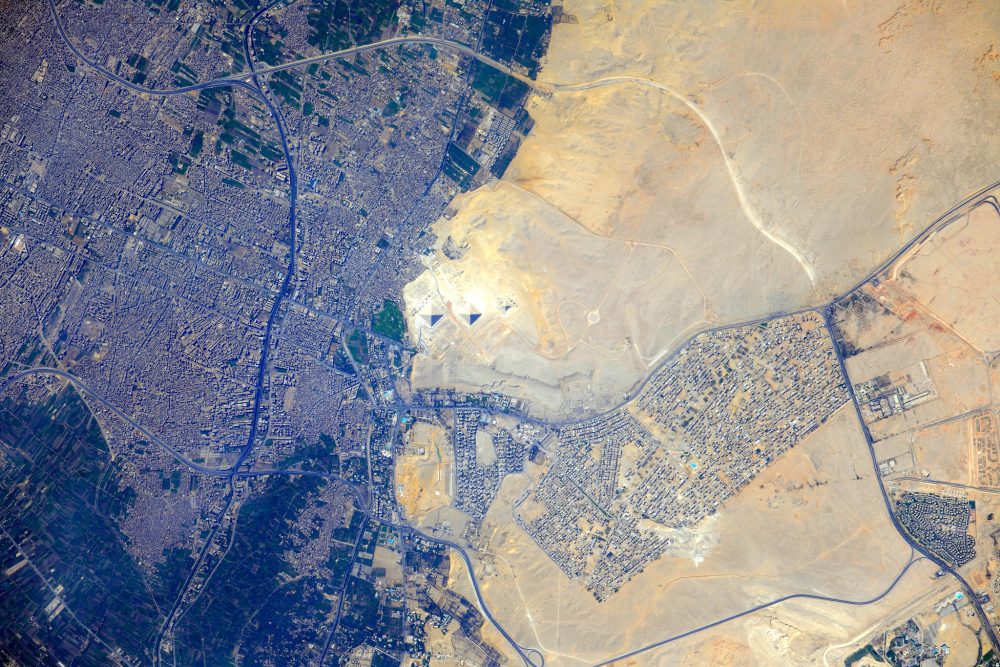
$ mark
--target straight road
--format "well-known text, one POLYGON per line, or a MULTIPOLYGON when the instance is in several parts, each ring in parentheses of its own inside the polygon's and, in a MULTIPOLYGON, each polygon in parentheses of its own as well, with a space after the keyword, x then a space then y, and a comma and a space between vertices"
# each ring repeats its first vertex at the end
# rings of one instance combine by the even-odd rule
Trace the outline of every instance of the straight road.
POLYGON ((370 517, 366 515, 360 527, 352 554, 344 575, 344 580, 338 598, 338 603, 336 613, 325 643, 319 660, 318 667, 323 667, 328 655, 330 648, 341 618, 345 599, 353 568, 357 558, 364 533, 367 529, 370 517))
POLYGON ((182 455, 177 449, 151 432, 98 393, 82 380, 74 375, 59 369, 47 367, 36 367, 18 372, 4 379, 0 386, 0 395, 17 382, 33 376, 54 376, 68 381, 74 385, 79 391, 97 402, 130 425, 148 439, 168 452, 179 462, 194 471, 205 475, 225 477, 230 476, 232 470, 215 468, 196 463, 182 455))
POLYGON ((987 487, 971 485, 935 479, 909 476, 903 476, 889 480, 891 482, 904 481, 951 488, 988 494, 1000 494, 1000 488, 987 487))

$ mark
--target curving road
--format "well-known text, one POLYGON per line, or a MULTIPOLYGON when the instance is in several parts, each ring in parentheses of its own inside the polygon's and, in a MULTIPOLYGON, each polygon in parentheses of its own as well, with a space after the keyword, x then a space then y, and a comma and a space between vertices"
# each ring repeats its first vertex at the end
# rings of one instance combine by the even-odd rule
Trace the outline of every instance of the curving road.
MULTIPOLYGON (((432 37, 398 37, 258 69, 254 67, 250 46, 254 22, 278 2, 273 2, 253 15, 244 32, 244 47, 250 71, 174 89, 157 89, 140 86, 115 74, 86 57, 70 40, 59 17, 54 0, 48 0, 53 22, 61 40, 77 59, 106 78, 136 93, 161 96, 181 95, 201 90, 231 86, 246 90, 265 103, 276 123, 288 169, 290 192, 289 228, 290 238, 289 265, 269 315, 264 336, 248 440, 235 464, 225 469, 206 467, 187 459, 175 448, 153 434, 70 373, 55 368, 41 367, 25 370, 6 378, 0 388, 0 393, 19 380, 34 375, 52 375, 69 381, 172 455, 181 463, 200 474, 228 477, 231 489, 227 510, 233 501, 232 484, 236 477, 278 474, 325 474, 317 471, 274 470, 268 471, 238 471, 252 451, 258 428, 265 378, 274 322, 291 285, 296 259, 295 217, 296 213, 297 179, 283 117, 259 83, 260 76, 366 52, 407 44, 427 44, 452 50, 475 59, 517 79, 542 92, 570 92, 624 83, 654 86, 685 102, 686 98, 657 82, 633 77, 614 77, 578 84, 541 84, 461 43, 432 37)), ((653 368, 630 395, 638 393, 653 374, 692 338, 708 332, 749 325, 821 308, 831 337, 836 341, 830 318, 836 303, 878 275, 969 205, 1000 185, 998 181, 967 197, 933 222, 849 290, 822 306, 775 314, 735 324, 705 328, 693 334, 653 368)), ((602 663, 627 658, 788 600, 808 599, 854 605, 873 604, 887 595, 916 561, 912 558, 883 593, 869 600, 857 601, 807 594, 788 595, 681 634, 673 636, 602 663)), ((427 535, 409 526, 396 526, 399 530, 409 532, 426 540, 456 550, 464 560, 479 604, 484 614, 516 651, 528 667, 537 667, 545 663, 538 650, 521 648, 498 622, 486 605, 469 556, 463 547, 451 541, 427 535), (528 654, 539 656, 540 662, 534 662, 528 654)), ((896 529, 913 550, 956 578, 964 588, 994 646, 1000 648, 997 635, 970 586, 954 569, 925 550, 910 537, 898 522, 881 478, 877 476, 885 506, 896 529)), ((851 399, 865 435, 876 472, 877 464, 871 436, 862 418, 858 401, 851 390, 851 399)), ((170 620, 180 602, 179 597, 158 637, 157 650, 170 620)), ((839 347, 837 353, 844 379, 850 390, 850 382, 839 347)), ((204 557, 204 550, 189 578, 189 584, 204 557)), ((554 427, 574 422, 549 422, 554 427)), ((780 240, 771 239, 791 252, 780 240)), ((996 207, 996 200, 985 202, 996 207)))
POLYGON ((863 606, 875 603, 886 597, 895 587, 912 566, 923 559, 923 557, 914 557, 912 549, 910 558, 886 589, 876 596, 865 600, 851 600, 814 594, 791 594, 753 607, 716 621, 647 645, 633 651, 600 661, 595 667, 601 667, 645 653, 701 632, 727 623, 788 601, 799 599, 817 601, 856 606, 863 606))
POLYGON ((866 442, 875 476, 889 519, 901 537, 915 550, 958 581, 976 612, 982 627, 989 637, 994 649, 1000 649, 1000 640, 995 629, 989 620, 984 609, 975 592, 965 579, 951 565, 922 546, 905 530, 895 513, 878 466, 878 458, 874 448, 874 441, 862 413, 861 408, 848 374, 838 338, 834 329, 832 315, 833 305, 824 309, 824 321, 834 346, 841 373, 866 442))
MULTIPOLYGON (((257 373, 247 441, 235 463, 227 469, 219 470, 200 466, 182 456, 176 449, 157 439, 157 443, 165 448, 182 463, 202 473, 227 476, 230 482, 230 492, 222 515, 229 511, 236 497, 233 479, 236 473, 251 453, 257 436, 274 325, 283 303, 290 291, 296 264, 296 214, 298 186, 294 160, 289 147, 284 118, 279 109, 261 87, 253 66, 253 60, 249 45, 253 24, 273 3, 253 16, 245 29, 244 47, 251 70, 244 78, 251 78, 250 82, 239 80, 214 82, 185 89, 158 90, 135 85, 85 56, 70 40, 60 19, 54 0, 48 1, 53 22, 61 40, 77 59, 106 78, 132 91, 149 95, 166 96, 184 94, 192 90, 228 86, 238 87, 249 92, 265 104, 275 123, 287 169, 289 188, 289 262, 280 287, 274 299, 265 327, 257 373)), ((169 629, 191 582, 199 570, 222 522, 220 521, 213 529, 193 568, 158 633, 154 649, 154 664, 159 664, 160 649, 164 636, 169 629)), ((103 398, 99 398, 101 403, 138 428, 138 425, 103 398)), ((96 393, 86 387, 90 395, 97 397, 96 393)), ((84 383, 77 381, 78 386, 85 387, 84 383)), ((140 432, 151 435, 142 428, 140 432)))
MULTIPOLYGON (((342 485, 351 491, 359 510, 370 516, 366 492, 356 485, 345 480, 335 473, 316 470, 282 469, 265 469, 237 471, 232 468, 212 468, 195 463, 178 452, 175 448, 158 437, 114 405, 79 378, 69 372, 47 367, 37 367, 19 372, 6 378, 0 385, 1 395, 16 383, 33 376, 53 376, 70 382, 82 393, 100 404, 141 433, 152 442, 167 451, 178 461, 199 474, 235 479, 256 478, 277 475, 290 475, 319 477, 342 485)), ((502 626, 490 610, 482 594, 471 559, 465 547, 455 542, 425 533, 407 524, 394 524, 382 521, 403 534, 409 534, 435 544, 453 549, 458 553, 465 563, 479 606, 486 617, 522 658, 528 667, 543 667, 544 659, 533 661, 528 654, 541 655, 537 650, 520 646, 502 626)), ((204 559, 204 550, 185 583, 184 590, 188 588, 204 559)), ((205 544, 211 544, 222 522, 220 520, 211 533, 205 544)), ((180 596, 167 616, 175 615, 180 603, 180 596)), ((165 622, 157 643, 157 650, 168 626, 165 622)), ((232 488, 223 513, 229 508, 232 501, 232 488)), ((154 656, 160 656, 158 649, 154 656)))
MULTIPOLYGON (((160 89, 141 86, 121 77, 98 65, 84 55, 69 38, 58 15, 54 0, 47 0, 54 23, 61 39, 77 58, 87 66, 124 87, 138 93, 161 96, 176 96, 213 88, 237 86, 253 91, 254 87, 249 82, 262 76, 368 52, 409 44, 414 45, 419 44, 435 46, 461 53, 498 70, 544 92, 552 90, 502 63, 480 53, 473 48, 463 43, 436 37, 420 36, 395 37, 322 54, 316 56, 298 59, 272 66, 249 70, 182 87, 160 89)), ((245 36, 250 34, 252 23, 282 0, 278 0, 257 12, 245 30, 245 36)))
POLYGON ((504 638, 515 650, 528 667, 544 667, 544 658, 538 650, 533 648, 526 648, 519 645, 497 620, 489 609, 483 596, 471 559, 463 546, 446 539, 429 535, 407 525, 395 526, 399 532, 411 534, 432 543, 451 548, 459 553, 465 564, 478 603, 483 613, 504 638), (539 662, 535 662, 527 655, 530 653, 539 657, 539 662))
MULTIPOLYGON (((470 55, 479 56, 473 50, 463 45, 433 38, 398 38, 352 48, 340 52, 255 71, 251 50, 253 24, 278 2, 273 2, 259 11, 250 19, 244 32, 244 49, 251 72, 240 75, 177 89, 159 90, 136 85, 98 65, 82 54, 70 40, 58 15, 54 0, 48 0, 53 22, 62 41, 79 60, 107 78, 132 91, 143 94, 169 96, 205 89, 232 85, 248 90, 264 102, 276 123, 287 164, 290 187, 290 260, 281 288, 274 302, 265 331, 248 442, 236 463, 226 469, 216 469, 197 464, 184 456, 172 446, 157 437, 73 375, 59 369, 39 368, 23 371, 7 379, 0 387, 0 393, 15 382, 31 375, 46 374, 60 377, 69 381, 148 437, 189 468, 203 474, 229 477, 230 493, 223 514, 229 510, 235 497, 232 481, 236 476, 244 476, 237 471, 251 453, 257 430, 266 368, 273 326, 283 298, 287 295, 295 266, 295 216, 297 192, 297 180, 293 160, 288 145, 283 116, 259 85, 259 75, 305 65, 323 60, 406 43, 428 43, 454 47, 470 55), (248 77, 253 83, 245 82, 248 77)), ((465 561, 480 606, 484 614, 529 667, 541 667, 545 662, 538 651, 521 647, 497 621, 483 599, 471 560, 465 550, 458 544, 423 534, 407 526, 397 526, 407 529, 429 541, 455 549, 465 561), (528 651, 539 656, 537 664, 527 656, 528 651)), ((159 664, 160 646, 185 593, 198 571, 221 525, 221 520, 214 528, 159 632, 155 643, 154 663, 159 664)), ((259 476, 277 474, 321 474, 307 471, 260 471, 259 476)), ((479 59, 505 70, 510 69, 482 55, 479 59)), ((258 476, 248 471, 246 476, 258 476)), ((357 496, 358 490, 351 485, 357 496)))
MULTIPOLYGON (((933 221, 898 250, 881 262, 858 282, 825 303, 786 311, 778 311, 722 325, 712 325, 696 329, 673 347, 672 351, 652 365, 646 374, 628 393, 626 398, 609 408, 587 415, 558 420, 522 415, 514 415, 526 422, 554 428, 563 428, 580 424, 618 411, 634 399, 663 367, 674 359, 682 349, 696 338, 707 333, 719 332, 763 323, 808 312, 822 313, 824 309, 834 306, 865 284, 876 278, 894 264, 906 253, 925 241, 938 230, 978 205, 988 205, 1000 212, 1000 206, 994 196, 985 196, 1000 187, 1000 181, 996 181, 967 196, 933 221)), ((483 412, 494 412, 486 408, 457 405, 415 404, 407 407, 414 409, 453 410, 457 411, 476 410, 483 412)))
MULTIPOLYGON (((161 90, 139 86, 119 76, 85 56, 70 40, 60 19, 54 0, 48 0, 51 16, 59 37, 77 59, 106 78, 132 91, 149 95, 168 96, 214 87, 235 86, 250 92, 266 105, 276 124, 283 153, 286 161, 289 186, 289 263, 280 288, 273 302, 265 328, 259 364, 247 443, 231 470, 236 470, 250 454, 258 430, 264 383, 273 332, 273 326, 284 300, 289 293, 296 264, 296 211, 298 187, 294 161, 289 148, 284 119, 279 109, 260 88, 250 59, 251 71, 236 79, 221 79, 189 87, 165 90, 161 90), (253 82, 246 82, 249 77, 253 82)), ((252 25, 251 21, 245 34, 249 40, 252 25)))
MULTIPOLYGON (((292 475, 320 477, 345 486, 353 495, 359 510, 370 516, 365 492, 334 473, 312 470, 282 469, 235 471, 231 468, 221 469, 202 466, 195 464, 116 407, 74 375, 58 369, 40 367, 22 371, 5 379, 0 388, 0 395, 17 382, 35 375, 54 376, 70 382, 80 390, 135 428, 154 443, 168 451, 180 462, 199 473, 232 479, 262 477, 273 475, 292 475)), ((805 593, 787 595, 690 630, 650 644, 630 652, 603 661, 600 665, 631 657, 793 599, 808 599, 859 606, 874 603, 887 596, 914 563, 927 557, 919 547, 914 548, 911 543, 911 558, 885 591, 872 599, 857 601, 805 593), (913 559, 912 551, 919 551, 923 556, 913 559)), ((407 524, 386 523, 398 531, 456 551, 464 562, 479 606, 484 615, 516 652, 527 667, 544 667, 544 657, 537 649, 523 647, 511 636, 493 614, 485 599, 475 572, 473 561, 465 547, 447 539, 430 535, 407 524)), ((184 590, 188 588, 204 560, 204 551, 186 580, 184 590)), ((221 521, 214 527, 206 544, 211 544, 221 525, 221 521)), ((171 616, 177 613, 180 605, 180 596, 170 612, 171 616)), ((157 643, 157 650, 168 626, 165 622, 157 643)), ((227 511, 233 499, 232 488, 226 507, 227 511)), ((968 589, 967 594, 974 600, 974 594, 968 589)), ((888 501, 883 487, 883 498, 888 501)), ((929 558, 940 566, 939 561, 929 558)))

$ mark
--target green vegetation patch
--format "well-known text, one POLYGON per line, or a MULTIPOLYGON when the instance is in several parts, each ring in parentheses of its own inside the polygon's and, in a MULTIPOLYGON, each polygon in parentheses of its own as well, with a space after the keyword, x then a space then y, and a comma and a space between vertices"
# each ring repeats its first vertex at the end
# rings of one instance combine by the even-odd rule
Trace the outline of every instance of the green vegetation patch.
POLYGON ((845 667, 851 667, 866 657, 870 657, 878 662, 885 662, 885 659, 869 644, 850 654, 845 660, 845 667))
MULTIPOLYGON (((275 665, 317 661, 315 651, 324 645, 323 622, 331 611, 329 600, 341 583, 329 577, 311 576, 297 579, 295 569, 285 556, 293 546, 297 519, 328 483, 321 478, 283 475, 270 478, 265 489, 243 504, 232 544, 199 598, 177 625, 177 664, 231 665, 238 644, 247 664, 265 664, 264 654, 275 665)), ((335 546, 333 550, 338 553, 347 547, 335 546)))
POLYGON ((300 618, 325 618, 333 612, 333 601, 323 590, 335 587, 331 581, 312 576, 290 582, 265 599, 242 634, 243 640, 240 646, 242 657, 241 663, 246 665, 291 664, 318 664, 321 650, 325 641, 322 624, 308 624, 296 622, 300 618))
POLYGON ((442 166, 443 173, 457 183, 464 189, 468 188, 472 178, 479 171, 480 165, 470 156, 455 143, 450 143, 447 150, 442 166))
POLYGON ((264 158, 274 162, 285 159, 282 151, 273 145, 265 145, 260 148, 260 155, 264 158))
POLYGON ((180 175, 184 175, 186 174, 191 163, 191 159, 187 156, 176 154, 171 154, 171 164, 173 172, 180 175))
POLYGON ((253 165, 249 157, 245 154, 236 150, 231 150, 231 156, 232 162, 239 166, 243 167, 249 170, 253 168, 253 165))
POLYGON ((14 548, 10 538, 0 532, 0 572, 22 561, 24 552, 46 577, 44 583, 32 567, 23 566, 4 580, 0 603, 0 644, 24 660, 22 664, 34 664, 44 648, 53 663, 110 664, 114 661, 101 643, 90 640, 84 627, 95 628, 106 643, 120 647, 139 662, 151 662, 151 647, 162 618, 137 566, 123 546, 126 539, 115 524, 128 510, 136 496, 111 456, 95 419, 73 388, 68 387, 41 403, 29 403, 25 394, 0 401, 0 449, 8 462, 0 468, 0 522, 8 534, 17 538, 21 552, 14 548), (64 610, 49 621, 45 608, 54 599, 49 587, 63 586, 62 599, 78 620, 64 610))
POLYGON ((356 363, 361 364, 367 363, 369 358, 367 338, 363 332, 359 330, 355 330, 346 338, 346 343, 350 356, 356 363))
POLYGON ((340 461, 333 438, 324 433, 320 433, 319 441, 312 445, 299 448, 294 454, 279 461, 277 468, 287 469, 300 468, 304 470, 318 470, 335 473, 339 471, 340 461))
POLYGON ((528 69, 531 78, 536 76, 539 63, 546 50, 552 22, 550 12, 537 13, 530 11, 532 2, 527 1, 502 0, 493 3, 484 25, 483 34, 483 50, 498 61, 518 64, 528 69))
POLYGON ((401 342, 405 333, 405 319, 402 312, 397 304, 393 300, 385 299, 382 309, 378 312, 372 315, 372 328, 374 332, 387 337, 401 342))
POLYGON ((489 103, 505 109, 512 109, 520 105, 529 92, 528 85, 490 66, 477 62, 474 66, 472 85, 489 103))
POLYGON ((284 72, 279 72, 269 83, 270 88, 283 99, 286 105, 296 108, 300 106, 302 90, 301 86, 294 76, 284 72))
POLYGON ((204 145, 204 132, 198 129, 194 134, 189 150, 189 154, 192 158, 196 158, 202 152, 204 145))
POLYGON ((342 50, 351 46, 376 41, 387 30, 393 19, 400 4, 398 0, 368 0, 363 3, 357 3, 350 0, 311 0, 307 13, 307 22, 311 29, 307 42, 323 51, 333 51, 342 50))

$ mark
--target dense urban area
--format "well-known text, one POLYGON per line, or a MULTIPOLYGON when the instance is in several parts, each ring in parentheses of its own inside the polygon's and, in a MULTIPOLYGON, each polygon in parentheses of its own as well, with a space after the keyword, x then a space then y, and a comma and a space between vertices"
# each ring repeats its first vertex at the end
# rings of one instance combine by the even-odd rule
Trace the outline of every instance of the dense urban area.
MULTIPOLYGON (((420 270, 419 257, 434 241, 430 228, 456 194, 502 175, 532 123, 523 109, 529 87, 507 72, 534 78, 548 41, 554 13, 547 1, 278 0, 35 2, 8 4, 2 14, 0 224, 0 491, 0 655, 21 664, 180 664, 240 661, 249 664, 427 664, 444 635, 474 665, 506 661, 481 635, 485 620, 476 603, 449 590, 453 546, 407 528, 394 504, 391 455, 410 416, 395 390, 413 355, 401 310, 401 288, 420 270), (229 82, 222 78, 346 50, 337 57, 229 82), (504 66, 505 72, 468 56, 454 44, 504 66), (352 48, 396 39, 371 51, 352 48)), ((518 470, 521 450, 507 441, 502 470, 518 470)))
MULTIPOLYGON (((639 386, 611 409, 579 419, 543 420, 528 401, 490 390, 412 389, 408 379, 422 342, 408 332, 403 291, 437 243, 432 226, 460 194, 501 178, 534 125, 527 108, 555 24, 576 20, 550 0, 26 0, 0 11, 0 16, 0 354, 0 661, 7 665, 224 664, 411 666, 445 664, 545 666, 541 647, 519 645, 488 608, 475 571, 484 528, 509 477, 531 478, 510 502, 512 522, 591 603, 604 603, 665 554, 695 559, 714 517, 758 476, 843 409, 855 412, 864 437, 939 397, 924 362, 862 380, 849 376, 845 360, 859 353, 843 323, 863 288, 832 304, 699 331, 657 362, 639 386), (442 432, 449 463, 447 505, 418 522, 400 501, 399 458, 430 455, 411 441, 417 425, 442 432)), ((893 522, 912 550, 961 582, 964 592, 938 606, 982 614, 981 600, 954 571, 976 559, 975 502, 956 494, 887 489, 877 481, 893 522)), ((950 649, 909 621, 884 632, 847 662, 873 657, 897 665, 939 663, 950 649)), ((993 488, 1000 477, 994 419, 978 413, 972 440, 977 479, 993 488)), ((877 463, 883 478, 896 472, 894 457, 877 463)), ((996 664, 983 639, 980 664, 996 664)))

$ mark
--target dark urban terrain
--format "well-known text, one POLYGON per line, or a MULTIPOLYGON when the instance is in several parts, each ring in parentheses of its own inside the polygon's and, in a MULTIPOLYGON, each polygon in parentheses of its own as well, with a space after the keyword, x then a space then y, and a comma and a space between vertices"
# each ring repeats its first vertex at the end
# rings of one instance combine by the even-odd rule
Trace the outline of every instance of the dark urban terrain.
MULTIPOLYGON (((546 0, 0 0, 0 507, 0 665, 342 665, 378 667, 447 664, 545 666, 540 647, 519 645, 491 612, 476 576, 499 578, 484 525, 506 479, 531 482, 507 498, 510 523, 560 569, 560 585, 581 587, 602 604, 664 554, 675 554, 766 469, 846 407, 857 417, 889 519, 911 549, 911 559, 883 595, 864 602, 797 592, 627 653, 624 659, 798 596, 857 606, 880 601, 915 562, 926 559, 958 583, 961 605, 981 623, 980 664, 992 664, 999 641, 982 605, 989 602, 956 571, 977 559, 975 501, 885 487, 896 461, 877 461, 871 430, 934 395, 925 372, 851 379, 845 362, 861 352, 852 342, 849 315, 883 309, 863 295, 897 256, 827 305, 692 331, 614 408, 547 422, 526 401, 489 390, 411 389, 413 358, 426 349, 401 295, 435 252, 460 255, 464 248, 432 231, 458 194, 501 179, 533 128, 527 96, 557 94, 561 86, 536 83, 555 23, 577 21, 546 0), (420 523, 407 508, 398 461, 429 454, 437 433, 445 496, 432 522, 420 523), (417 430, 429 433, 426 449, 412 443, 417 430)), ((930 665, 948 652, 905 622, 847 659, 930 665)), ((979 430, 984 462, 994 450, 991 422, 979 430)))
MULTIPOLYGON (((421 270, 419 258, 435 241, 429 228, 456 194, 502 175, 532 124, 523 106, 530 88, 520 80, 535 77, 549 38, 554 12, 545 0, 88 0, 6 2, 0 14, 0 529, 0 661, 26 665, 183 664, 429 664, 428 633, 450 633, 468 665, 507 661, 484 637, 481 606, 449 590, 454 545, 407 528, 394 502, 391 456, 413 414, 396 390, 413 356, 402 311, 401 288, 421 270), (341 55, 257 76, 239 75, 343 50, 341 55)), ((448 397, 486 406, 490 397, 448 397)))

